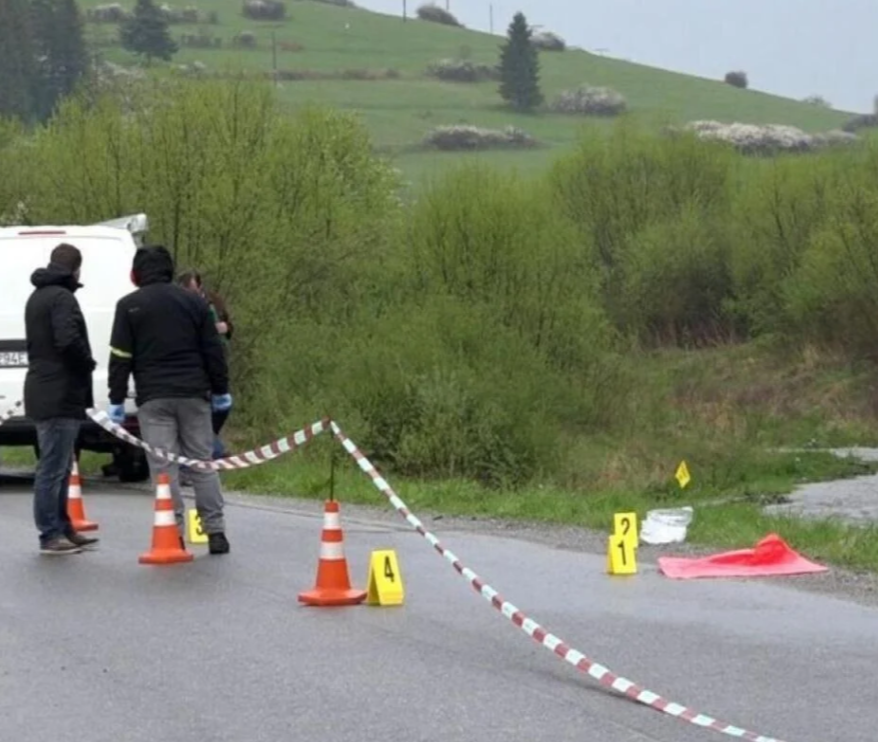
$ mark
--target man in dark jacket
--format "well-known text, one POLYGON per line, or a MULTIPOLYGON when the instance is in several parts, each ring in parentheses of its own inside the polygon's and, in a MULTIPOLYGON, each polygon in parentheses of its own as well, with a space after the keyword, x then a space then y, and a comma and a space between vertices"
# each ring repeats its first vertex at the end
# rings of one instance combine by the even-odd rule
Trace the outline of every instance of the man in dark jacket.
POLYGON ((60 244, 52 251, 48 267, 35 270, 30 279, 35 288, 26 304, 25 315, 27 350, 29 363, 24 390, 25 412, 35 423, 40 453, 35 476, 34 516, 42 554, 75 554, 98 540, 75 533, 67 511, 68 488, 77 437, 86 409, 93 406, 92 373, 96 365, 91 353, 86 324, 74 292, 82 286, 79 282, 82 259, 80 251, 72 245, 60 244))
MULTIPOLYGON (((172 257, 163 246, 139 248, 134 257, 131 279, 138 289, 117 302, 112 334, 109 369, 110 417, 117 422, 123 421, 129 376, 133 373, 141 435, 151 446, 199 460, 210 461, 214 436, 211 419, 212 412, 228 411, 232 403, 228 388, 228 370, 224 351, 207 303, 199 296, 173 283, 174 267, 172 257)), ((203 529, 208 536, 210 554, 223 554, 229 551, 223 512, 224 502, 217 472, 193 468, 190 474, 195 492, 196 505, 203 529)), ((177 523, 182 535, 185 526, 184 505, 180 492, 178 465, 148 455, 154 485, 159 473, 169 473, 177 523)))

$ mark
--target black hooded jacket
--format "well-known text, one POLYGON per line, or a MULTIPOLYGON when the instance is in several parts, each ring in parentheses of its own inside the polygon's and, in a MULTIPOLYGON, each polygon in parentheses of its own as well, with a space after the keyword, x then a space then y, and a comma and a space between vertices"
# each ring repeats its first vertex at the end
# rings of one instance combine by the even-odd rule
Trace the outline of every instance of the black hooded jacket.
POLYGON ((228 393, 228 370, 224 351, 207 303, 198 295, 172 283, 174 267, 170 254, 163 247, 139 248, 134 259, 132 277, 138 289, 124 297, 117 303, 111 339, 111 352, 109 366, 109 396, 111 404, 122 404, 127 396, 129 375, 133 374, 136 391, 136 402, 139 407, 149 400, 161 398, 209 398, 211 394, 220 395, 228 393))
POLYGON ((29 365, 25 380, 24 397, 26 415, 36 421, 58 418, 84 419, 86 408, 93 406, 92 373, 96 366, 91 351, 85 320, 74 294, 81 286, 69 271, 51 263, 47 268, 40 268, 31 275, 31 282, 35 288, 28 300, 25 309, 26 336, 29 365))

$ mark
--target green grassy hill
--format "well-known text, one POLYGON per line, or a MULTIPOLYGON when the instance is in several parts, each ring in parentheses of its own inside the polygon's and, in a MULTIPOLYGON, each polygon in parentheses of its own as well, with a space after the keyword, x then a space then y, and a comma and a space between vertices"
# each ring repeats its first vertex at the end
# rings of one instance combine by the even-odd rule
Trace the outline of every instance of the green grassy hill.
MULTIPOLYGON (((411 175, 432 170, 441 162, 456 161, 460 155, 410 152, 431 127, 462 123, 497 128, 512 125, 523 128, 546 146, 535 151, 477 154, 527 170, 542 167, 563 147, 574 141, 584 125, 604 128, 607 122, 554 114, 516 115, 502 108, 496 83, 442 83, 424 75, 427 65, 440 59, 467 55, 476 63, 496 64, 500 36, 385 15, 308 0, 288 0, 288 17, 284 22, 252 21, 242 16, 240 0, 204 0, 196 5, 201 12, 217 11, 218 25, 172 25, 173 37, 203 32, 222 41, 222 48, 181 48, 173 64, 203 63, 211 73, 241 71, 266 74, 273 66, 272 33, 277 41, 277 69, 330 78, 280 82, 279 95, 291 107, 320 102, 358 111, 368 125, 377 147, 399 155, 400 165, 411 175), (241 31, 252 31, 258 39, 257 49, 233 48, 232 38, 241 31), (369 74, 380 79, 348 79, 369 74), (393 80, 384 76, 385 70, 393 70, 393 80)), ((584 83, 611 87, 626 96, 631 115, 652 124, 677 123, 698 119, 794 125, 809 131, 832 129, 844 121, 848 114, 754 91, 739 90, 722 82, 693 77, 573 50, 541 53, 543 91, 547 99, 584 83)), ((118 34, 114 25, 88 23, 89 38, 99 43, 103 58, 130 66, 135 59, 113 43, 118 34)), ((84 10, 102 4, 97 0, 81 0, 84 10)), ((498 19, 499 27, 510 19, 498 19)))

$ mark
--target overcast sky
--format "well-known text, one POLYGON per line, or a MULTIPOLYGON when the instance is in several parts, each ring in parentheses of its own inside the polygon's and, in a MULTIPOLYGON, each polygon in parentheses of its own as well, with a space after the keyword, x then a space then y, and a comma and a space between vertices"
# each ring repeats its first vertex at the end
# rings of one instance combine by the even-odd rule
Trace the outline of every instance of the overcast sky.
MULTIPOLYGON (((824 95, 836 108, 853 111, 871 111, 873 95, 878 94, 878 0, 493 0, 495 33, 503 33, 514 12, 522 10, 530 23, 558 32, 572 45, 649 65, 720 79, 729 69, 744 69, 749 75, 750 87, 799 99, 812 94, 824 95)), ((449 0, 451 11, 468 27, 488 31, 490 0, 449 0)), ((402 0, 356 0, 364 8, 401 15, 402 0)), ((411 13, 424 0, 407 0, 411 13)), ((443 7, 446 0, 435 0, 443 7)))

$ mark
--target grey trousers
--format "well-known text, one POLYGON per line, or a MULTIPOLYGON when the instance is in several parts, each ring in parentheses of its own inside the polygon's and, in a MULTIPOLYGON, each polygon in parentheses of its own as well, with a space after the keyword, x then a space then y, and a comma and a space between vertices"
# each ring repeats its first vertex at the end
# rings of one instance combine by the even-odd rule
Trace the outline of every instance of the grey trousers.
MULTIPOLYGON (((146 401, 137 411, 142 439, 154 447, 199 460, 211 461, 214 438, 210 405, 208 401, 195 398, 167 398, 146 401)), ((223 511, 224 503, 218 472, 191 468, 189 472, 195 493, 196 506, 203 530, 207 534, 225 532, 223 511)), ((147 454, 154 489, 158 475, 165 472, 169 475, 176 520, 182 536, 185 532, 185 505, 180 493, 179 464, 162 460, 147 454)))

